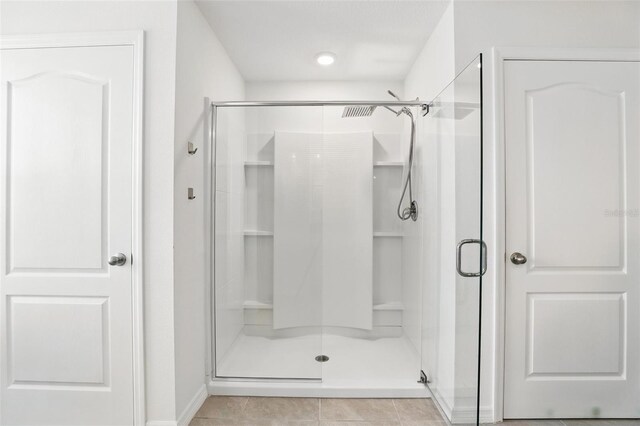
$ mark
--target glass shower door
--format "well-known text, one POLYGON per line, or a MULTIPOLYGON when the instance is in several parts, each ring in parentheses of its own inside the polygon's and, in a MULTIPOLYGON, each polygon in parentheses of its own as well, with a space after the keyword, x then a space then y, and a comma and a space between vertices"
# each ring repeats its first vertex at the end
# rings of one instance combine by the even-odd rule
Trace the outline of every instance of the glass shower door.
POLYGON ((482 275, 486 269, 486 250, 482 237, 482 61, 480 55, 461 72, 453 82, 431 103, 429 114, 423 118, 422 135, 426 152, 424 168, 427 178, 426 197, 431 206, 429 217, 425 219, 424 246, 425 250, 422 366, 428 386, 441 410, 452 424, 478 424, 481 309, 481 287, 482 275))
POLYGON ((322 107, 219 106, 214 111, 215 186, 214 197, 214 372, 216 378, 248 378, 318 380, 322 379, 322 364, 315 359, 322 351, 322 274, 320 252, 322 244, 322 201, 317 178, 322 167, 320 153, 322 146, 322 107))

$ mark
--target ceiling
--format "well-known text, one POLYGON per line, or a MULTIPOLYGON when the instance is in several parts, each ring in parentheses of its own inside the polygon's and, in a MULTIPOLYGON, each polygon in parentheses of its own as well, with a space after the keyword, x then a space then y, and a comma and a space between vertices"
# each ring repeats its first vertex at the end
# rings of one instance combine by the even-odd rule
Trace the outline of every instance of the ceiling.
POLYGON ((402 0, 364 1, 335 0, 329 1, 290 0, 286 1, 200 0, 197 4, 243 76, 248 81, 319 80, 399 80, 404 78, 448 4, 445 0, 430 0, 412 1, 402 0), (316 54, 324 51, 334 52, 337 57, 333 65, 326 67, 319 66, 315 60, 316 54))

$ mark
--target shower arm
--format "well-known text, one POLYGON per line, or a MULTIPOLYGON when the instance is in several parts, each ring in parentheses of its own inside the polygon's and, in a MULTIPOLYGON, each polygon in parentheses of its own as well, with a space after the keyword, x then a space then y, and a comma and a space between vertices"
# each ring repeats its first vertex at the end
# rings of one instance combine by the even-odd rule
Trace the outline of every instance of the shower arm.
POLYGON ((383 107, 395 114, 397 116, 398 116, 402 113, 401 111, 397 111, 386 105, 383 106, 383 107))

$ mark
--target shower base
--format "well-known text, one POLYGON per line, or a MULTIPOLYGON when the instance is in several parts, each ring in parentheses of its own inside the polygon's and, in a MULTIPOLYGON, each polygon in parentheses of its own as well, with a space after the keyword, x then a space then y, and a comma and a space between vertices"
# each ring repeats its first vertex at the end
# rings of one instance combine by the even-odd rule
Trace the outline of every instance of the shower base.
POLYGON ((323 335, 321 342, 319 337, 311 335, 282 339, 271 339, 263 337, 240 335, 219 367, 219 374, 226 378, 216 378, 208 383, 209 394, 220 395, 321 397, 390 397, 401 398, 430 397, 429 392, 423 384, 418 383, 420 362, 417 352, 405 337, 395 337, 375 339, 366 339, 336 335, 323 335), (256 377, 298 377, 307 379, 256 379, 256 377), (318 363, 314 357, 321 354, 329 357, 329 361, 318 363))

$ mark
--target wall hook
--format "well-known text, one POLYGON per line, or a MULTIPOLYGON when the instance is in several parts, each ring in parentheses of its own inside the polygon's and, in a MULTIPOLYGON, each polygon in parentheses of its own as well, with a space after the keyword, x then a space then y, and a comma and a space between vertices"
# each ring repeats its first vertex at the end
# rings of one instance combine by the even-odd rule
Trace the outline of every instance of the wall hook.
POLYGON ((190 187, 188 189, 188 199, 191 200, 195 199, 196 198, 194 194, 194 189, 190 187))
POLYGON ((196 153, 198 149, 198 148, 193 146, 195 145, 191 142, 188 142, 188 154, 192 155, 196 153))

